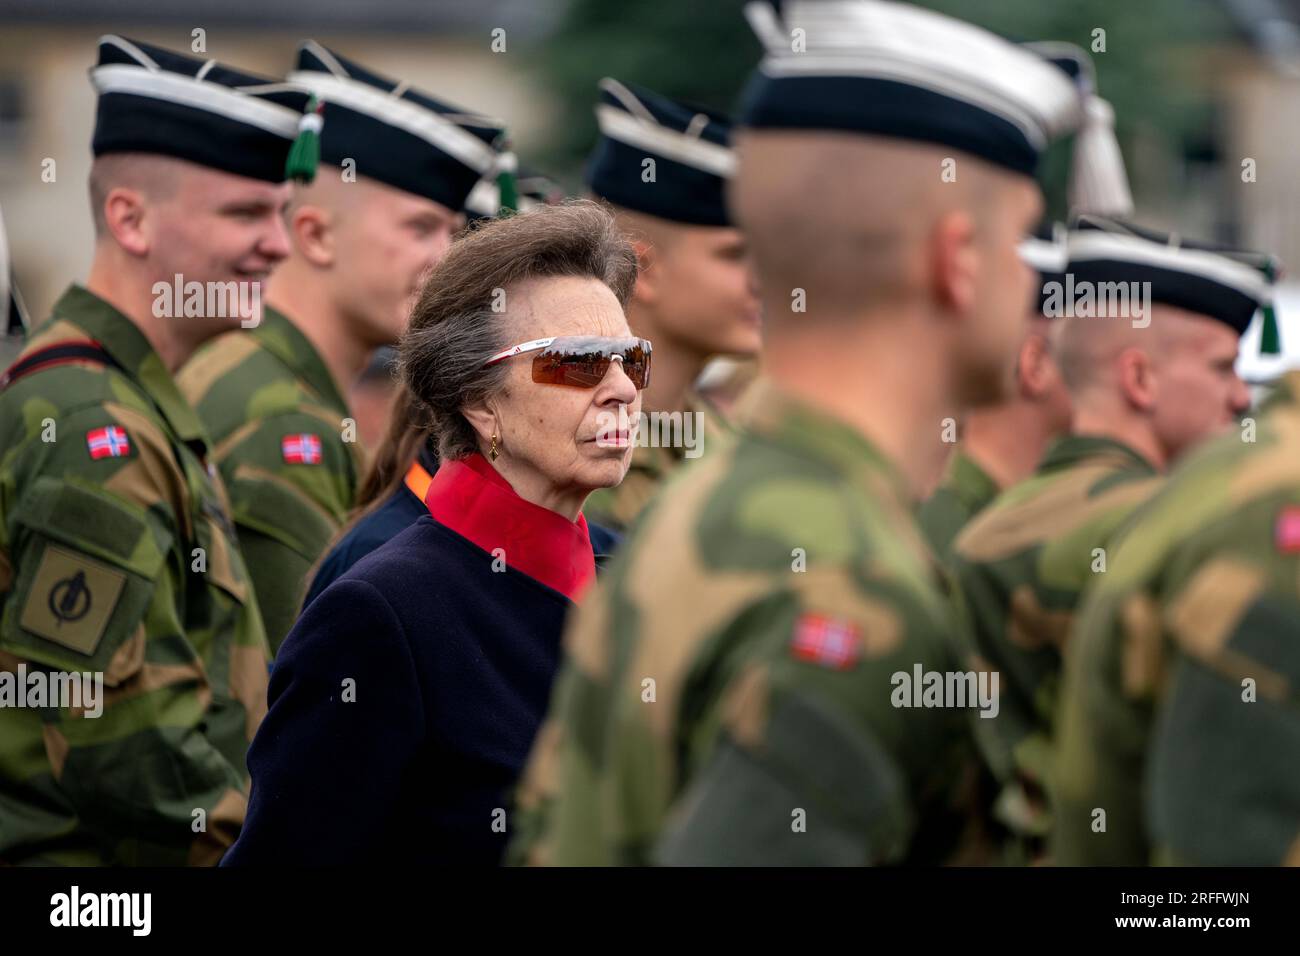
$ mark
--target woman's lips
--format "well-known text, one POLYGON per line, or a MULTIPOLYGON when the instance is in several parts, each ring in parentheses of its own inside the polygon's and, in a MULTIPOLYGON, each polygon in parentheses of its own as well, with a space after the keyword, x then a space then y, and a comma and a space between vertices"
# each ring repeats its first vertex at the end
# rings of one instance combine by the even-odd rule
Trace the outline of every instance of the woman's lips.
POLYGON ((626 429, 621 431, 603 432, 597 435, 593 440, 599 447, 626 447, 629 443, 629 433, 626 429))

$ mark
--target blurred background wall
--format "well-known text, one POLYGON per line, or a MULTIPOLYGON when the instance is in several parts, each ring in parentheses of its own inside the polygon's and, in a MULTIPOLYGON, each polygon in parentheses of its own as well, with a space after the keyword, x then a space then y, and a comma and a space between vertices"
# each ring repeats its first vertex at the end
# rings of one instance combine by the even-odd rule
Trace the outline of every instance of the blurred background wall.
MULTIPOLYGON (((741 12, 743 0, 288 0, 0 0, 0 201, 11 236, 17 278, 34 317, 43 317, 67 281, 83 276, 90 260, 91 230, 85 190, 94 99, 87 78, 100 34, 113 32, 191 51, 195 30, 203 31, 205 55, 258 72, 278 75, 291 67, 296 44, 307 36, 459 105, 505 120, 522 160, 559 178, 573 192, 579 188, 582 158, 595 135, 591 107, 596 80, 608 74, 725 111, 734 108, 745 77, 760 55, 741 12), (42 181, 43 162, 54 159, 54 181, 42 181)), ((1300 0, 926 0, 921 4, 961 16, 1014 38, 1069 40, 1093 51, 1101 94, 1111 100, 1138 207, 1137 218, 1154 226, 1272 251, 1300 272, 1300 187, 1293 160, 1300 152, 1300 0)), ((1063 216, 1066 150, 1050 156, 1043 176, 1052 210, 1063 216)), ((1300 324, 1289 284, 1280 311, 1286 349, 1300 360, 1300 324)))

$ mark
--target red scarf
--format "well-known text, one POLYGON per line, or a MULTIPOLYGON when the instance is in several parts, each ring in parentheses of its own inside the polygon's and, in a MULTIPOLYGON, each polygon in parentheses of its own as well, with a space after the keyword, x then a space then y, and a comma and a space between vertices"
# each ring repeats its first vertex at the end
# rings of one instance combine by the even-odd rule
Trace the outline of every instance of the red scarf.
POLYGON ((432 518, 489 553, 502 547, 506 564, 576 601, 596 573, 586 518, 580 514, 574 523, 557 513, 522 499, 481 454, 475 453, 462 460, 441 463, 423 499, 432 518))

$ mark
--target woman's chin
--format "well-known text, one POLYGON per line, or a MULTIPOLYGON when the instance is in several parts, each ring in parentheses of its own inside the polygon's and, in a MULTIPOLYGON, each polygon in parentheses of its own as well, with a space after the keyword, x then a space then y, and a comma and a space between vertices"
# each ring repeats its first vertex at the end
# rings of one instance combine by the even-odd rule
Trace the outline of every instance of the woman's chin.
POLYGON ((601 449, 601 454, 584 463, 580 483, 585 486, 595 489, 615 486, 621 483, 630 465, 630 449, 601 449))

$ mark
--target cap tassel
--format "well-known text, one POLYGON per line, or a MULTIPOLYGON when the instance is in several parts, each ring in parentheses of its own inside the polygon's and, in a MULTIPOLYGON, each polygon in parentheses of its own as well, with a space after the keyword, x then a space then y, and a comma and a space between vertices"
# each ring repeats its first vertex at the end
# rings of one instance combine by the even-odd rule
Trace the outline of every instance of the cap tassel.
POLYGON ((1273 304, 1269 303, 1262 308, 1261 320, 1262 320, 1260 345, 1259 350, 1261 355, 1277 355, 1281 354, 1280 332, 1273 304))
MULTIPOLYGON (((1271 298, 1261 308, 1261 333, 1259 351, 1261 355, 1281 355, 1280 328, 1276 316, 1274 304, 1271 298)), ((1277 263, 1270 258, 1263 265, 1262 270, 1271 286, 1277 279, 1279 270, 1277 263)))
POLYGON ((1114 111, 1108 102, 1096 96, 1089 96, 1085 103, 1083 121, 1076 135, 1069 191, 1069 202, 1074 212, 1121 218, 1132 215, 1133 203, 1122 154, 1114 133, 1114 111))
POLYGON ((313 95, 309 98, 307 109, 299 120, 297 137, 291 146, 286 162, 285 174, 286 179, 309 183, 313 182, 320 160, 320 136, 323 125, 323 103, 318 103, 317 97, 313 95))
POLYGON ((506 217, 518 210, 518 193, 516 179, 513 171, 503 169, 498 172, 496 179, 499 192, 499 217, 506 217))
POLYGON ((498 152, 496 167, 497 171, 495 179, 498 189, 498 205, 497 218, 504 218, 519 210, 519 198, 516 171, 518 166, 517 159, 509 147, 508 133, 503 129, 494 144, 498 152))

